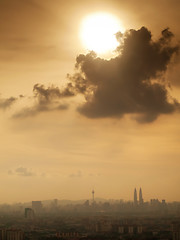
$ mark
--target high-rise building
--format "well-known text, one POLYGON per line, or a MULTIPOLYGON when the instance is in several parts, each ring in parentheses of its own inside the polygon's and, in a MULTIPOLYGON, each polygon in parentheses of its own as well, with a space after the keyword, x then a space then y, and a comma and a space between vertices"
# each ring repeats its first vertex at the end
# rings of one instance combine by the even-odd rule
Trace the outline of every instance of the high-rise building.
POLYGON ((32 219, 30 220, 34 219, 34 211, 30 208, 25 208, 25 218, 28 219, 32 219))
POLYGON ((180 240, 180 223, 178 222, 174 222, 171 227, 172 227, 173 239, 174 240, 180 240))
POLYGON ((40 201, 32 201, 32 208, 35 212, 36 213, 41 213, 42 211, 42 202, 40 201))
POLYGON ((4 229, 0 229, 0 240, 5 240, 6 238, 6 230, 4 229))
POLYGON ((136 207, 138 202, 137 199, 137 192, 135 187, 134 192, 134 204, 136 207))
POLYGON ((139 204, 142 205, 143 203, 142 190, 140 187, 139 194, 139 204))
POLYGON ((23 232, 20 230, 8 230, 10 229, 6 230, 6 240, 23 240, 24 236, 23 237, 23 232))
POLYGON ((1 229, 0 232, 0 239, 3 240, 22 240, 24 239, 24 235, 22 231, 17 229, 1 229))
POLYGON ((58 199, 54 199, 53 204, 55 205, 53 206, 57 208, 58 206, 58 199))

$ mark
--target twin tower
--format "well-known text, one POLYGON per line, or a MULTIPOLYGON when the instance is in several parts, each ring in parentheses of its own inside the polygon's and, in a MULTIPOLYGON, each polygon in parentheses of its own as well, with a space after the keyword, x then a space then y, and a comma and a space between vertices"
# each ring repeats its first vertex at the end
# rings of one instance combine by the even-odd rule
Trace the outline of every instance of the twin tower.
POLYGON ((139 203, 139 205, 143 205, 143 199, 142 194, 142 190, 140 187, 139 194, 139 202, 137 198, 137 192, 135 187, 134 192, 134 204, 136 207, 139 203))

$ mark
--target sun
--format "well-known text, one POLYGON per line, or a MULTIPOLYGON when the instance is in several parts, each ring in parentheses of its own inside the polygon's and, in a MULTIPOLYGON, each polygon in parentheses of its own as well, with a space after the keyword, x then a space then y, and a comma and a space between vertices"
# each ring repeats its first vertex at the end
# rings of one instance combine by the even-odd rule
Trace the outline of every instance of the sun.
POLYGON ((103 13, 99 12, 90 15, 84 18, 82 22, 80 33, 80 37, 85 48, 91 51, 91 50, 96 52, 98 54, 102 54, 115 50, 119 43, 118 42, 115 35, 118 31, 124 32, 124 30, 120 21, 120 20, 113 15, 108 13, 103 13))

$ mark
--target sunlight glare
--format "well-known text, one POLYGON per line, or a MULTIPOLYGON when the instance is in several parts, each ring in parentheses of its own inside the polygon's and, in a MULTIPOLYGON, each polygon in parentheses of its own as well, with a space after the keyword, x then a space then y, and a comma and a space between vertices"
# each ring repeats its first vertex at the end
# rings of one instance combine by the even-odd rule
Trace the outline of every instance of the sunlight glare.
POLYGON ((96 13, 86 17, 83 21, 82 24, 80 36, 84 46, 89 50, 95 51, 97 53, 106 53, 106 52, 115 50, 119 43, 118 42, 116 38, 115 34, 120 31, 123 32, 124 30, 120 21, 113 15, 106 13, 96 13))

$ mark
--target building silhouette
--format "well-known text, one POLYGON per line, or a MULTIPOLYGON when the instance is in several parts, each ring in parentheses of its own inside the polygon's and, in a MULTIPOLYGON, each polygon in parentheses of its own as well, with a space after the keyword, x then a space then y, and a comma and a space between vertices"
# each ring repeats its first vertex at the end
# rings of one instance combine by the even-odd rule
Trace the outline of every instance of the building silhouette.
POLYGON ((140 187, 139 194, 139 205, 143 205, 143 198, 142 193, 142 189, 140 187))
POLYGON ((28 219, 32 219, 30 220, 34 219, 35 215, 33 209, 29 208, 25 208, 25 218, 28 219))
POLYGON ((136 207, 138 203, 137 196, 137 192, 135 187, 134 192, 134 204, 136 207))
POLYGON ((92 193, 92 202, 94 205, 95 200, 94 202, 94 196, 95 192, 93 188, 92 193))
POLYGON ((0 239, 3 240, 23 240, 24 238, 24 234, 21 230, 15 229, 1 229, 0 232, 0 239))
POLYGON ((179 222, 176 222, 172 223, 172 224, 171 228, 172 226, 173 240, 180 240, 180 223, 179 222))
POLYGON ((32 209, 33 209, 35 213, 41 213, 42 211, 42 202, 40 201, 32 201, 32 209))
POLYGON ((144 201, 143 200, 142 190, 140 187, 139 192, 139 202, 137 196, 137 191, 135 187, 134 192, 134 206, 141 205, 143 205, 144 201))

